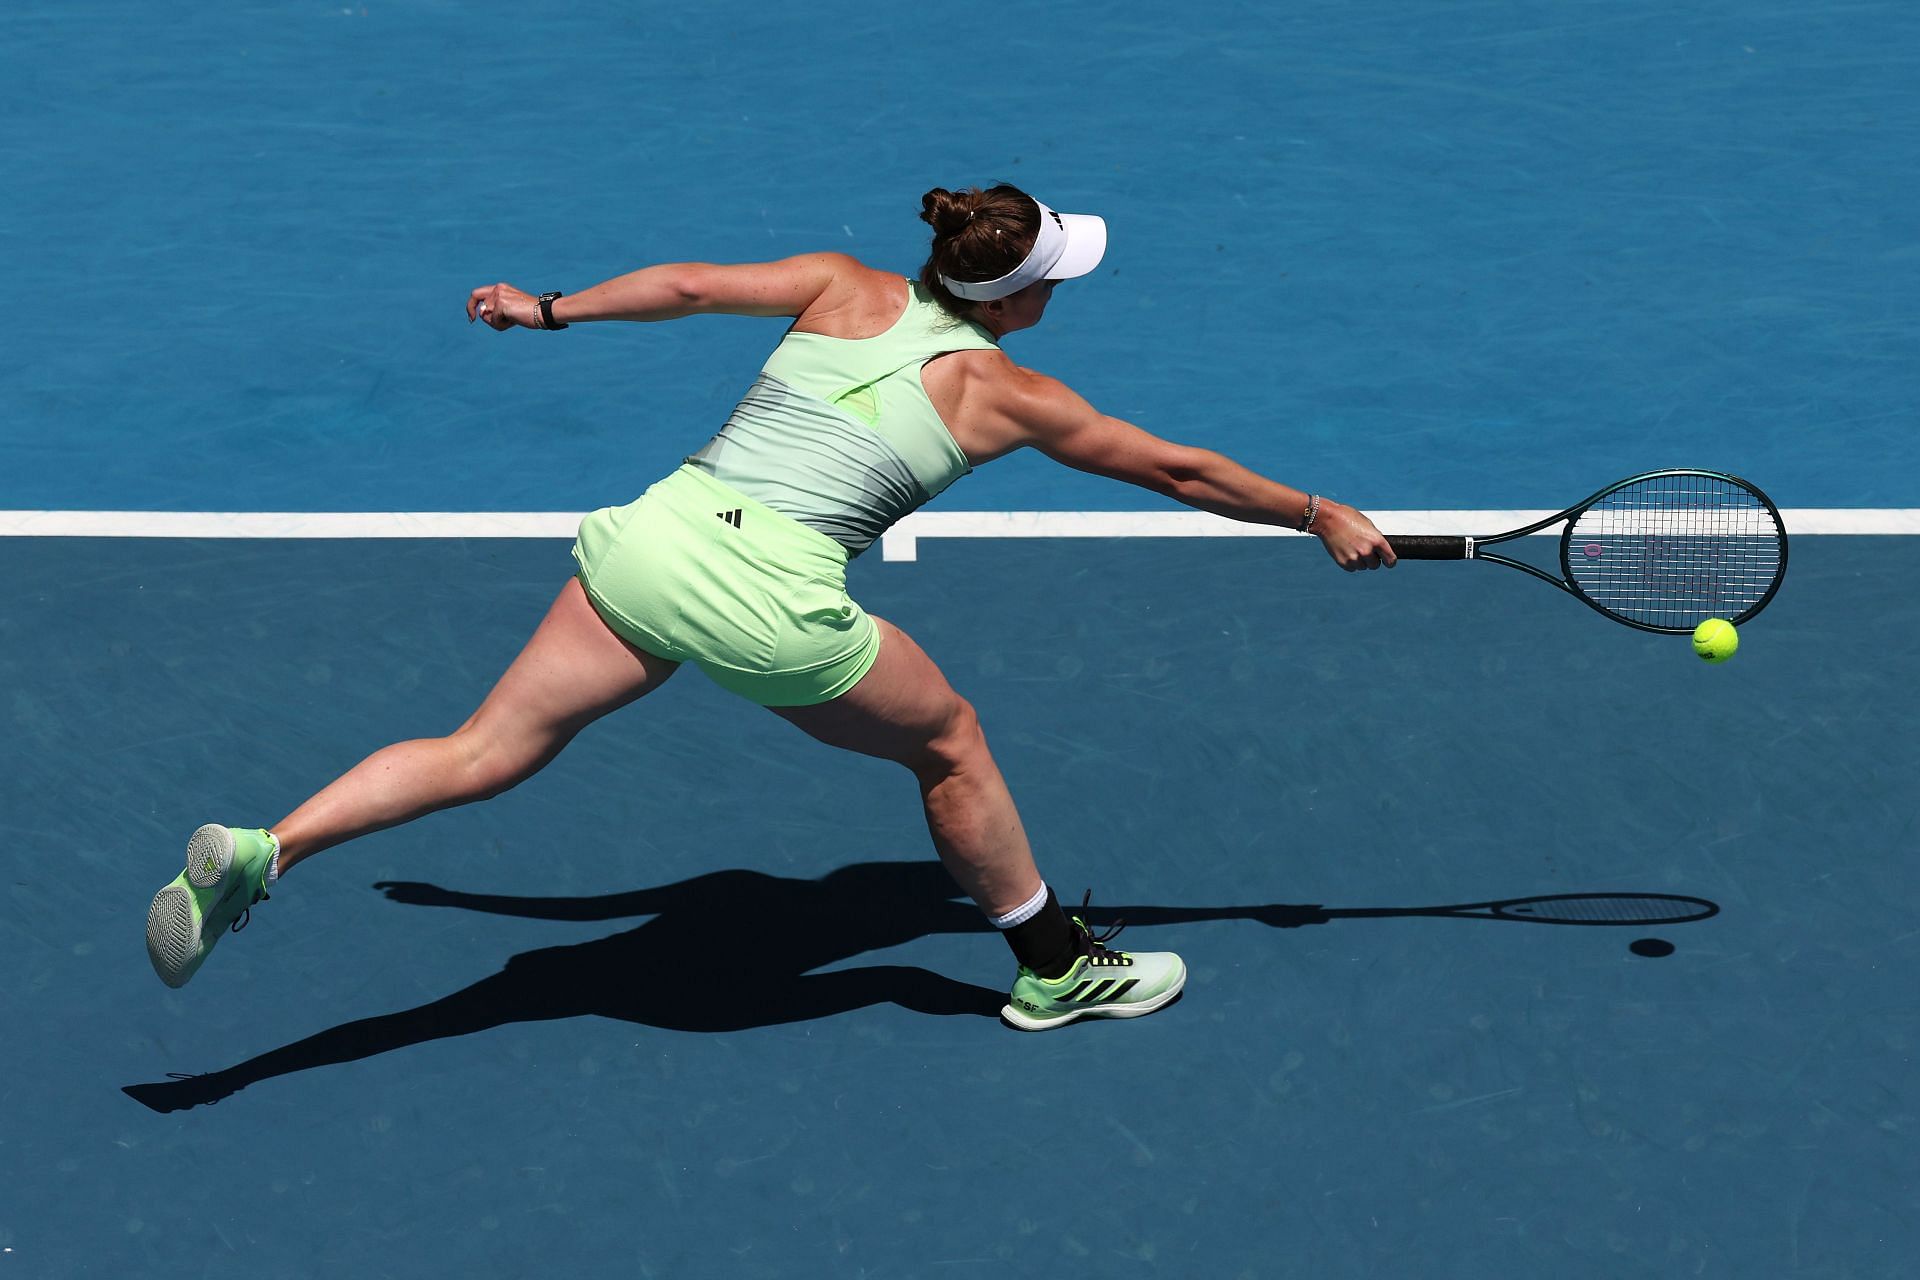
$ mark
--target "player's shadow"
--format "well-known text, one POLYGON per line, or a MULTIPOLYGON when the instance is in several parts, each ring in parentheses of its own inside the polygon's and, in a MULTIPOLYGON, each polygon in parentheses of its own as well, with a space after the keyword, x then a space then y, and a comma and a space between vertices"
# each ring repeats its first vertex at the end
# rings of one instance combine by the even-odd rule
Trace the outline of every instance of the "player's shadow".
POLYGON ((854 957, 938 933, 985 932, 992 929, 936 861, 852 864, 816 880, 784 878, 746 870, 722 870, 658 888, 595 897, 541 898, 468 894, 414 881, 376 884, 394 902, 552 920, 591 921, 653 916, 638 927, 585 943, 532 950, 511 957, 500 972, 424 1006, 343 1024, 220 1071, 125 1087, 125 1093, 158 1112, 217 1102, 257 1081, 510 1024, 595 1015, 673 1030, 723 1032, 811 1020, 888 1003, 930 1015, 996 1018, 1007 994, 906 965, 878 965, 814 972, 854 957))
MULTIPOLYGON (((741 870, 718 871, 662 887, 594 897, 540 898, 469 894, 412 881, 376 884, 392 901, 549 920, 592 921, 652 916, 635 928, 592 941, 513 955, 500 972, 429 1004, 334 1027, 222 1070, 124 1087, 123 1092, 155 1111, 166 1112, 214 1103, 258 1081, 511 1024, 594 1015, 687 1032, 725 1032, 811 1020, 887 1003, 929 1015, 997 1018, 1006 994, 911 966, 879 965, 815 972, 860 955, 939 933, 989 933, 992 928, 936 861, 851 864, 812 881, 741 870)), ((1330 910, 1313 904, 1215 907, 1116 906, 1087 912, 1095 928, 1122 917, 1139 926, 1241 918, 1287 929, 1349 917, 1454 913, 1452 908, 1330 910)))

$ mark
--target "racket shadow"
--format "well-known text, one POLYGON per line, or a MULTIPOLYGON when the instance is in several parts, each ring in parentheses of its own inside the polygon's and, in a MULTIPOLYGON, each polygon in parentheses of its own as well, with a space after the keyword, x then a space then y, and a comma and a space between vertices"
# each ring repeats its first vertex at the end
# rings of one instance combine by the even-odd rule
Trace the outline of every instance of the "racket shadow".
POLYGON ((1670 926, 1706 920, 1720 913, 1718 903, 1694 896, 1627 892, 1607 894, 1559 894, 1471 903, 1405 907, 1332 908, 1317 904, 1271 904, 1254 907, 1178 907, 1130 906, 1091 911, 1090 923, 1102 922, 1110 915, 1132 924, 1149 925, 1185 923, 1224 919, 1250 919, 1278 928, 1298 928, 1348 919, 1427 918, 1467 919, 1580 927, 1670 926))

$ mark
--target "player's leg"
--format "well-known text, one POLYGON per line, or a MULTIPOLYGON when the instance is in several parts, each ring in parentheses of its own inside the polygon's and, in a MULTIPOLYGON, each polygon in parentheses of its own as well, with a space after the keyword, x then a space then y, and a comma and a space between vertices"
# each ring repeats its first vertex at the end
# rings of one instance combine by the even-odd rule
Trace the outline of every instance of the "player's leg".
POLYGON ((937 666, 903 631, 876 617, 882 640, 872 667, 853 688, 829 702, 803 707, 775 707, 776 713, 822 742, 905 765, 917 778, 936 851, 958 883, 1004 933, 1022 968, 1004 1017, 1026 1030, 1062 1025, 1084 1015, 1135 1016, 1155 1010, 1176 997, 1186 978, 1183 963, 1171 953, 1118 953, 1101 946, 1078 920, 1069 921, 1039 875, 1023 825, 972 706, 955 692, 937 666))
POLYGON ((870 671, 851 689, 832 701, 804 707, 773 707, 774 712, 824 743, 902 764, 917 776, 935 849, 959 885, 989 916, 1003 916, 1027 902, 1043 887, 1023 825, 972 706, 958 695, 932 660, 903 631, 875 617, 882 641, 870 671))
POLYGON ((562 590, 537 631, 476 712, 451 736, 397 743, 376 752, 268 830, 236 829, 213 823, 200 827, 189 842, 186 869, 154 897, 147 921, 148 952, 158 975, 171 986, 185 985, 224 933, 241 921, 248 907, 265 897, 277 851, 277 873, 323 848, 436 811, 498 794, 542 768, 585 724, 648 693, 672 674, 678 664, 637 649, 607 629, 575 579, 562 590))
POLYGON ((679 664, 636 648, 609 629, 591 604, 577 578, 567 583, 529 642, 473 715, 449 736, 396 743, 370 756, 271 828, 280 845, 279 867, 282 872, 310 855, 358 836, 397 825, 438 810, 500 795, 545 766, 590 722, 647 694, 669 677, 679 664))

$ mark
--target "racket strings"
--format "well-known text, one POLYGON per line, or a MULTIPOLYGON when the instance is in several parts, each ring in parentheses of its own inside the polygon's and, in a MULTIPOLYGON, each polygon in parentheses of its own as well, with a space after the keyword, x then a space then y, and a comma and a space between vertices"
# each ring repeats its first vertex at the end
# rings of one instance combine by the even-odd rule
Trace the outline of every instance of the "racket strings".
POLYGON ((1711 905, 1696 899, 1663 895, 1639 894, 1550 897, 1497 904, 1493 912, 1502 917, 1555 923, 1597 925, 1631 925, 1684 922, 1713 914, 1711 905))
POLYGON ((1589 599, 1618 616, 1656 627, 1687 630, 1709 617, 1739 618, 1766 600, 1784 567, 1784 532, 1774 511, 1759 495, 1731 478, 1701 474, 1653 475, 1612 491, 1579 514, 1569 530, 1565 556, 1567 575, 1589 599))

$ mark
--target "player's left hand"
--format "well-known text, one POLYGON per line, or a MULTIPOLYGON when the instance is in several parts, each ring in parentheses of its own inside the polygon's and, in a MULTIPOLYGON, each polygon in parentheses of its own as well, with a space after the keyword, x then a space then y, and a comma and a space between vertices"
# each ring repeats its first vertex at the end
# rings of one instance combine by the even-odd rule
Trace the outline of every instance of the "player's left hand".
POLYGON ((1349 506, 1322 497, 1312 532, 1319 537, 1331 558, 1345 571, 1369 570, 1396 565, 1396 558, 1388 540, 1363 513, 1349 506))
POLYGON ((498 331, 504 331, 516 326, 538 329, 543 328, 537 298, 505 283, 473 289, 467 304, 467 314, 470 322, 477 320, 498 331))

